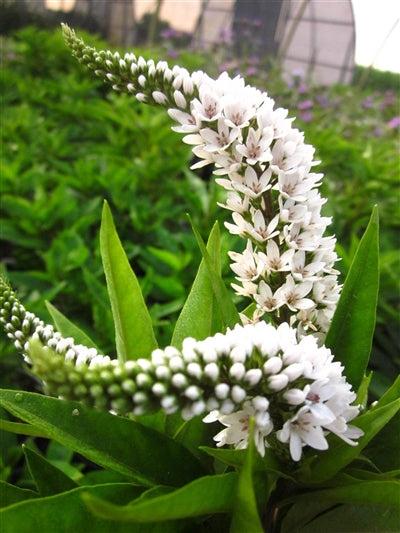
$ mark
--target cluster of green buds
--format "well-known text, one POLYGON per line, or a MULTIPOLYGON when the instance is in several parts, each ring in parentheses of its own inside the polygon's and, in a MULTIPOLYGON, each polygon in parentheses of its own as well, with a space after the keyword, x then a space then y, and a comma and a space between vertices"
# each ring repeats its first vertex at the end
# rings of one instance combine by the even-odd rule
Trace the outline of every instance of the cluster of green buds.
POLYGON ((155 104, 170 107, 178 107, 183 110, 189 107, 189 101, 186 97, 195 98, 198 94, 198 90, 186 69, 175 65, 171 70, 166 61, 160 61, 156 63, 151 59, 146 61, 142 56, 136 57, 135 53, 126 53, 122 57, 118 52, 104 51, 98 51, 94 48, 86 45, 81 39, 77 38, 75 32, 66 25, 62 24, 64 37, 74 56, 88 68, 94 72, 96 76, 111 84, 112 88, 117 91, 134 94, 138 100, 144 103, 155 104))

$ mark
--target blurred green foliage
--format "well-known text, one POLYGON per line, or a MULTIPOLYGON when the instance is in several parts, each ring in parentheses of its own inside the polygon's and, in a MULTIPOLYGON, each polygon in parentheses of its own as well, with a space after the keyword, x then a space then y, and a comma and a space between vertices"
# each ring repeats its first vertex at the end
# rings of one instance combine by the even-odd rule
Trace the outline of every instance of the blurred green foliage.
MULTIPOLYGON (((2 160, 0 236, 4 267, 25 306, 45 320, 51 321, 44 303, 46 299, 87 332, 106 353, 114 350, 112 324, 98 246, 98 234, 103 198, 110 204, 124 248, 140 281, 161 345, 169 343, 175 320, 194 279, 200 256, 186 216, 188 211, 205 239, 215 219, 224 220, 230 215, 217 207, 217 201, 223 201, 224 195, 215 185, 207 168, 196 174, 189 169, 192 159, 190 151, 170 129, 171 123, 165 111, 139 104, 131 97, 114 93, 92 78, 73 58, 62 40, 61 33, 26 28, 2 40, 2 66, 0 80, 2 95, 2 160)), ((377 372, 372 390, 379 396, 398 369, 399 293, 398 270, 399 264, 398 127, 393 119, 398 115, 399 91, 361 91, 355 87, 310 88, 298 77, 288 88, 272 70, 266 77, 253 69, 247 81, 267 90, 293 116, 322 161, 318 169, 326 175, 322 192, 328 199, 324 214, 333 216, 332 232, 337 235, 342 262, 338 266, 345 274, 374 205, 378 203, 381 220, 381 288, 372 366, 377 372)), ((206 53, 180 52, 178 63, 190 70, 202 68, 212 73, 219 69, 206 53)), ((9 357, 12 350, 4 336, 0 346, 3 382, 10 386, 20 363, 9 357)), ((232 280, 226 252, 236 246, 234 238, 223 231, 222 249, 223 269, 228 283, 232 280)), ((163 50, 138 50, 146 57, 161 58, 163 50)), ((91 36, 83 34, 85 40, 107 48, 91 36)))

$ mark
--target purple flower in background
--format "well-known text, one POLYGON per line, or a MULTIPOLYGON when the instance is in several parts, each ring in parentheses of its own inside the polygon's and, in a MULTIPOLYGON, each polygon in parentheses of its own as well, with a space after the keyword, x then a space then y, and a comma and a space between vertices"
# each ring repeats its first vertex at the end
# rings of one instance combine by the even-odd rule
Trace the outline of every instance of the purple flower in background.
POLYGON ((299 110, 304 110, 309 109, 313 107, 313 101, 311 100, 304 100, 306 101, 299 102, 298 106, 297 106, 299 110))
POLYGON ((319 105, 324 108, 328 107, 329 101, 328 95, 325 93, 321 94, 316 96, 316 100, 319 105))
POLYGON ((306 85, 304 84, 306 83, 300 83, 299 87, 298 88, 298 92, 299 94, 303 94, 307 93, 308 90, 306 85))
POLYGON ((255 75, 257 72, 257 68, 253 66, 252 66, 247 69, 246 74, 249 76, 255 75))
POLYGON ((385 103, 387 106, 395 104, 394 103, 394 94, 393 90, 389 90, 387 91, 386 92, 385 99, 385 103))
POLYGON ((373 99, 372 97, 369 97, 365 98, 362 104, 362 106, 366 109, 370 109, 372 107, 373 103, 373 99))
POLYGON ((161 32, 161 37, 165 38, 166 39, 177 36, 177 31, 172 28, 167 28, 161 32))
POLYGON ((179 56, 179 52, 177 50, 173 49, 169 49, 167 52, 167 55, 170 57, 175 59, 176 58, 179 56))
POLYGON ((252 56, 248 59, 248 63, 252 65, 258 65, 260 62, 260 57, 256 55, 255 55, 253 56, 252 56))
POLYGON ((234 32, 226 28, 222 28, 219 33, 219 40, 221 44, 229 44, 234 36, 234 32))
POLYGON ((391 119, 387 125, 389 129, 394 129, 399 127, 400 125, 400 116, 397 116, 392 119, 391 119))
POLYGON ((373 130, 373 135, 378 137, 381 136, 382 136, 383 132, 381 128, 377 127, 373 130))
POLYGON ((299 118, 303 120, 303 121, 307 123, 311 122, 313 115, 312 111, 307 111, 309 112, 301 113, 299 116, 299 118))

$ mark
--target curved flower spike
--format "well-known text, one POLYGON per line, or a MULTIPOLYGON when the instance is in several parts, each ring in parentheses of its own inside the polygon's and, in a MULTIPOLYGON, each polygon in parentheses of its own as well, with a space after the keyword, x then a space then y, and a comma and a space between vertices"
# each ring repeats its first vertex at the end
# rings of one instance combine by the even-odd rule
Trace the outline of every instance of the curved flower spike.
POLYGON ((351 405, 356 396, 342 374, 343 367, 334 361, 330 350, 323 346, 319 347, 315 338, 311 335, 297 341, 295 330, 285 323, 277 327, 261 322, 233 328, 200 341, 190 338, 184 339, 181 351, 171 346, 154 350, 148 359, 131 360, 123 363, 81 345, 75 345, 72 339, 66 339, 24 309, 6 283, 0 280, 0 320, 18 349, 24 353, 32 367, 32 373, 42 382, 46 393, 60 398, 78 400, 88 405, 122 415, 141 415, 160 409, 169 414, 179 411, 184 419, 206 414, 205 422, 219 421, 226 427, 215 436, 218 447, 232 443, 237 449, 246 448, 248 441, 249 417, 255 417, 255 443, 260 454, 264 455, 266 447, 280 448, 287 443, 287 456, 296 461, 300 460, 304 445, 323 450, 328 447, 327 435, 332 431, 350 445, 357 444, 352 440, 362 435, 361 430, 347 423, 359 413, 359 407, 351 405))
MULTIPOLYGON (((172 130, 185 134, 183 141, 193 146, 193 152, 200 159, 194 167, 215 164, 217 175, 226 177, 217 179, 217 183, 228 191, 227 204, 221 206, 231 211, 233 223, 225 223, 228 231, 246 240, 246 251, 251 243, 254 257, 244 252, 240 271, 252 271, 255 263, 260 274, 254 279, 250 291, 248 279, 239 274, 237 280, 241 285, 233 285, 238 294, 250 297, 257 304, 251 320, 256 321, 267 312, 271 321, 276 324, 287 321, 299 330, 299 336, 317 332, 322 339, 329 326, 341 288, 337 281, 337 271, 332 268, 337 258, 334 251, 335 239, 322 236, 331 220, 319 214, 324 201, 317 191, 323 175, 312 173, 314 148, 304 143, 304 134, 294 128, 284 109, 274 109, 274 102, 266 93, 247 85, 241 77, 231 78, 224 72, 215 81, 201 71, 190 74, 184 69, 175 65, 171 70, 165 62, 146 61, 131 54, 120 55, 109 51, 97 51, 87 45, 75 35, 74 31, 63 25, 64 36, 77 59, 117 90, 134 94, 139 101, 166 107, 170 116, 177 124, 172 130), (279 296, 277 305, 263 305, 265 287, 270 287, 271 294, 279 296), (308 275, 305 281, 298 273, 300 257, 293 252, 304 252, 301 269, 308 275), (284 267, 271 269, 271 255, 277 260, 281 257, 284 267), (329 277, 329 283, 324 282, 325 275, 329 277)), ((232 270, 237 271, 236 261, 232 270)))

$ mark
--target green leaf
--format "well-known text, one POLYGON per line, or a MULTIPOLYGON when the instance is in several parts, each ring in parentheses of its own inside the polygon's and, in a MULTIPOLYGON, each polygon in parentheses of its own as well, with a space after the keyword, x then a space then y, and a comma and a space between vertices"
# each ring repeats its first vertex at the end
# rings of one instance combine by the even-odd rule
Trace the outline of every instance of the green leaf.
POLYGON ((368 392, 372 377, 373 377, 373 372, 371 372, 367 375, 369 376, 365 375, 362 379, 358 389, 356 398, 353 404, 360 405, 364 408, 366 408, 368 400, 368 392))
POLYGON ((199 462, 186 448, 165 435, 131 420, 88 408, 79 403, 56 399, 37 394, 12 390, 0 390, 0 404, 13 415, 45 431, 48 436, 96 463, 131 478, 144 485, 149 486, 161 484, 179 486, 205 473, 199 462), (156 462, 153 458, 160 458, 156 462))
POLYGON ((342 362, 345 368, 346 377, 356 391, 365 373, 371 350, 376 318, 376 308, 378 295, 379 281, 378 212, 376 206, 373 211, 367 228, 360 242, 345 282, 342 293, 325 342, 326 346, 330 348, 336 359, 342 362))
POLYGON ((313 483, 319 483, 330 479, 359 455, 360 453, 371 440, 392 418, 400 410, 400 398, 394 401, 381 407, 378 405, 359 417, 354 421, 354 425, 360 428, 364 431, 364 435, 358 440, 357 446, 351 446, 332 434, 329 437, 329 449, 325 452, 318 455, 311 467, 310 472, 305 472, 304 476, 300 474, 300 479, 313 483))
POLYGON ((322 533, 390 533, 388 532, 398 533, 399 529, 400 517, 399 508, 380 505, 370 505, 372 504, 359 505, 343 504, 323 513, 303 528, 299 529, 286 530, 287 533, 322 533))
POLYGON ((73 337, 75 344, 81 344, 87 347, 92 347, 96 349, 100 354, 101 352, 90 337, 60 312, 57 308, 53 306, 50 302, 46 301, 45 303, 47 308, 52 318, 57 331, 59 331, 63 337, 73 337))
POLYGON ((118 357, 121 362, 131 359, 148 358, 152 350, 158 346, 154 334, 150 315, 143 298, 139 283, 130 265, 115 228, 111 212, 107 202, 104 202, 100 235, 100 243, 101 253, 114 322, 118 357))
POLYGON ((253 483, 252 467, 253 463, 254 447, 254 419, 252 418, 249 423, 249 442, 246 450, 245 459, 239 475, 237 487, 236 497, 233 509, 233 513, 230 531, 232 533, 243 533, 245 530, 253 533, 263 533, 263 529, 258 512, 253 483))
POLYGON ((77 487, 77 485, 74 481, 39 454, 28 447, 24 446, 24 452, 29 470, 39 492, 40 496, 48 496, 71 490, 77 487))
MULTIPOLYGON (((392 507, 399 507, 400 501, 400 482, 396 480, 381 480, 373 481, 357 482, 329 489, 311 492, 281 502, 281 506, 290 500, 295 502, 286 515, 282 523, 282 533, 288 533, 294 531, 303 531, 302 527, 309 523, 316 517, 320 515, 328 509, 341 503, 355 505, 362 505, 381 506, 381 512, 392 507)), ((352 529, 352 531, 363 531, 363 529, 352 529)), ((339 526, 340 522, 336 522, 336 526, 339 526)), ((345 531, 341 529, 331 531, 345 531)), ((324 527, 319 531, 325 531, 324 527)))
POLYGON ((198 458, 203 465, 208 471, 212 471, 212 460, 210 456, 205 454, 201 451, 201 444, 207 444, 212 445, 215 431, 211 424, 205 424, 203 421, 201 416, 197 416, 180 424, 179 428, 173 435, 174 440, 180 443, 190 450, 192 454, 198 458))
POLYGON ((102 485, 81 487, 53 496, 28 500, 0 510, 1 533, 30 533, 34 532, 47 533, 86 533, 90 532, 107 533, 162 533, 166 532, 172 533, 177 530, 167 524, 164 529, 159 527, 153 528, 123 524, 112 521, 106 521, 94 516, 87 508, 82 499, 83 493, 102 498, 118 503, 127 503, 138 496, 142 489, 128 483, 114 483, 102 485))
POLYGON ((209 276, 211 283, 222 317, 224 328, 233 327, 240 322, 239 314, 221 277, 215 269, 212 258, 206 248, 199 232, 191 219, 191 225, 208 271, 209 276))
POLYGON ((7 507, 16 503, 30 499, 39 497, 37 493, 31 490, 18 487, 1 480, 0 481, 0 507, 7 507))
MULTIPOLYGON (((210 279, 209 270, 203 257, 191 290, 178 319, 176 323, 171 343, 175 347, 181 347, 183 339, 189 336, 201 340, 218 332, 224 330, 224 322, 222 316, 222 311, 219 306, 213 290, 213 286, 210 279)), ((221 274, 220 247, 220 236, 218 223, 216 222, 210 234, 207 245, 207 249, 216 276, 220 278, 221 274)))
POLYGON ((397 376, 397 377, 391 386, 390 386, 379 400, 376 405, 377 406, 381 407, 390 403, 394 401, 400 397, 400 376, 397 376))
POLYGON ((385 472, 389 472, 398 468, 399 468, 400 433, 400 412, 398 412, 383 428, 372 440, 364 450, 363 454, 370 459, 379 470, 385 472))
POLYGON ((212 513, 229 513, 232 508, 237 480, 237 473, 230 473, 219 475, 201 477, 179 489, 144 501, 132 502, 127 506, 117 506, 98 499, 89 494, 85 496, 85 501, 93 513, 97 516, 111 520, 117 520, 125 522, 142 522, 146 523, 166 521, 170 520, 204 515, 212 513))
POLYGON ((44 431, 39 429, 34 426, 29 424, 13 422, 6 420, 0 418, 0 430, 1 430, 20 435, 26 435, 30 436, 48 438, 48 434, 44 431))

